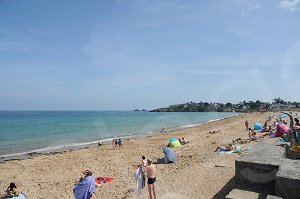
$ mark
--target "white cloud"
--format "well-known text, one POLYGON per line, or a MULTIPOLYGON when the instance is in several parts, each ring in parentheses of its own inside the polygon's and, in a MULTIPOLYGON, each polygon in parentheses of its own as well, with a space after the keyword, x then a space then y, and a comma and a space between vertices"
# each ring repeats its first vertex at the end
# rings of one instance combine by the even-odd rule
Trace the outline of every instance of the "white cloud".
POLYGON ((279 7, 285 9, 294 11, 295 10, 300 10, 300 0, 281 0, 279 3, 279 7))

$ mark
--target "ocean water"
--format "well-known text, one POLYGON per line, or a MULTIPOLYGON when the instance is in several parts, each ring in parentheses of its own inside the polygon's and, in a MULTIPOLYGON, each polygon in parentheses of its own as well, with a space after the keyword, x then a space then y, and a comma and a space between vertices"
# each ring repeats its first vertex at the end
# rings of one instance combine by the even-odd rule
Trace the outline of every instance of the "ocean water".
POLYGON ((57 149, 69 146, 75 146, 107 139, 132 135, 144 135, 155 132, 159 132, 162 128, 171 129, 183 127, 183 128, 226 117, 236 115, 236 113, 218 112, 169 113, 140 112, 128 111, 0 111, 0 156, 30 152, 36 152, 49 149, 57 149))

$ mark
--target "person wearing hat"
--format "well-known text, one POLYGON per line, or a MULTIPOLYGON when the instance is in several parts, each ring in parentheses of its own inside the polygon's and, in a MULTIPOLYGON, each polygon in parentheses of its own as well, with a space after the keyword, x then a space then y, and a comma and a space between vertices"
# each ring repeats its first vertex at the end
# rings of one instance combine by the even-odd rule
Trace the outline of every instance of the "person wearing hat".
POLYGON ((94 195, 95 189, 95 179, 92 175, 92 172, 88 169, 85 170, 81 172, 84 174, 84 177, 80 178, 79 182, 77 183, 73 189, 73 194, 74 192, 75 199, 91 199, 95 198, 95 193, 94 195))

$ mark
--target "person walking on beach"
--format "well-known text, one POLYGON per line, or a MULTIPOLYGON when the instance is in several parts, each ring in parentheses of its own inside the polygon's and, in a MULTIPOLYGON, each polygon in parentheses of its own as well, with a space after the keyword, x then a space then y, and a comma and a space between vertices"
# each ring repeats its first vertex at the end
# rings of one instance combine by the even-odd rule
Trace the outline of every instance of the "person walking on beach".
POLYGON ((118 139, 115 139, 115 150, 117 148, 118 144, 118 139))
POLYGON ((249 124, 247 120, 245 122, 246 132, 249 128, 249 124))
POLYGON ((147 174, 148 181, 148 185, 149 195, 150 199, 156 199, 156 187, 155 183, 156 179, 156 168, 155 163, 154 165, 151 159, 148 159, 146 163, 146 167, 145 165, 144 170, 147 174))
POLYGON ((119 148, 121 148, 123 144, 123 140, 120 138, 119 137, 118 142, 119 148))
POLYGON ((116 147, 115 143, 115 139, 112 140, 112 146, 114 150, 116 147))

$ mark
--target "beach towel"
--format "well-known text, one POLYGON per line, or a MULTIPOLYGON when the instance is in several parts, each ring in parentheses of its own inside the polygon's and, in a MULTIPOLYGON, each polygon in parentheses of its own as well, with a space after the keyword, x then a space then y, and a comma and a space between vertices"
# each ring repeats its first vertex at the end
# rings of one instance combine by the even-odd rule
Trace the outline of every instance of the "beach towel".
POLYGON ((238 152, 242 150, 242 147, 238 146, 235 146, 235 148, 234 152, 238 152))
POLYGON ((220 152, 216 152, 216 154, 233 154, 234 151, 218 151, 220 152))
POLYGON ((25 193, 24 195, 21 191, 21 193, 19 193, 19 195, 14 197, 6 198, 7 199, 26 199, 25 193))
POLYGON ((78 182, 76 186, 74 187, 73 192, 76 199, 90 199, 91 195, 95 190, 95 180, 93 176, 88 176, 84 178, 79 182, 78 182))
POLYGON ((134 174, 136 182, 136 194, 138 197, 141 193, 143 186, 143 174, 142 169, 140 166, 139 168, 135 170, 134 174))
POLYGON ((112 177, 108 177, 98 176, 99 177, 95 177, 95 181, 96 185, 102 187, 103 184, 106 183, 110 182, 114 179, 112 177))

